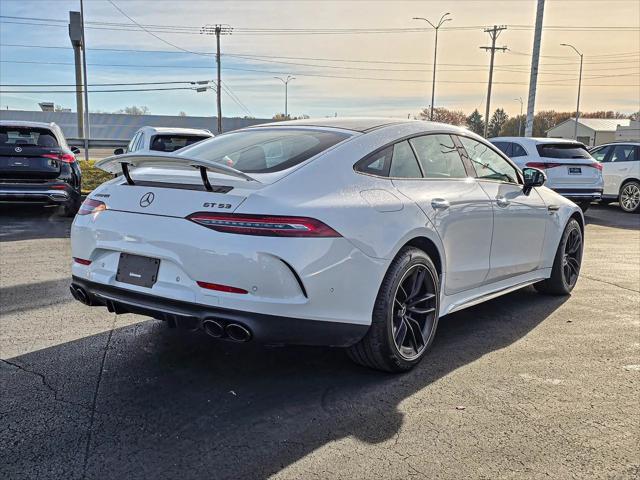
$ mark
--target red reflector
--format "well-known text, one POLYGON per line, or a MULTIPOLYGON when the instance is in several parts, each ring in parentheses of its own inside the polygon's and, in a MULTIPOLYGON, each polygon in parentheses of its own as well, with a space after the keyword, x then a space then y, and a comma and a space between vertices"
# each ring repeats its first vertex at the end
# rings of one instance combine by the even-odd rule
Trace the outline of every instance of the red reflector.
POLYGON ((66 184, 57 184, 59 185, 54 185, 49 188, 53 189, 60 190, 64 190, 68 187, 67 186, 66 184))
POLYGON ((103 211, 107 209, 107 207, 105 203, 94 199, 86 198, 82 204, 77 214, 80 215, 86 215, 103 211))
POLYGON ((63 162, 64 163, 72 163, 76 161, 76 157, 72 154, 68 154, 64 153, 66 154, 43 154, 41 155, 42 157, 51 159, 63 162))
POLYGON ((240 288, 224 285, 205 282, 197 281, 197 284, 202 288, 219 291, 230 293, 245 294, 249 292, 240 288))
POLYGON ((77 263, 83 265, 89 265, 93 262, 90 260, 85 259, 74 257, 73 256, 73 260, 77 263))
POLYGON ((251 235, 289 237, 340 237, 341 235, 330 227, 318 220, 306 217, 280 216, 237 214, 213 214, 205 212, 198 212, 188 216, 187 219, 206 227, 221 232, 251 235))

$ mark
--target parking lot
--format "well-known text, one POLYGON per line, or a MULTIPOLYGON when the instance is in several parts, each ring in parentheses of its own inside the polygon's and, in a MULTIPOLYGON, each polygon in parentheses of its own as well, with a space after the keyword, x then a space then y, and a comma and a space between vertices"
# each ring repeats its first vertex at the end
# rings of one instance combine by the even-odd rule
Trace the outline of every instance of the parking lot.
POLYGON ((39 208, 4 207, 0 212, 1 323, 0 340, 0 475, 4 478, 277 478, 281 479, 340 478, 639 478, 640 466, 640 216, 621 213, 617 206, 593 207, 587 213, 586 247, 581 279, 570 298, 540 296, 531 287, 443 318, 432 350, 418 368, 404 375, 383 374, 354 366, 340 350, 313 348, 265 348, 216 341, 200 333, 169 329, 160 322, 130 315, 118 316, 74 302, 69 292, 70 268, 69 219, 39 208))

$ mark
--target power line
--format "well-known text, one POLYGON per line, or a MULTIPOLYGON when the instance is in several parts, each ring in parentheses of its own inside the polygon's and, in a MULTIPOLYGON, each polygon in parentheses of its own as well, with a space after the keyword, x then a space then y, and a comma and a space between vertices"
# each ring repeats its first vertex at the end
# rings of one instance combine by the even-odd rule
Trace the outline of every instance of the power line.
MULTIPOLYGON (((126 92, 138 92, 161 91, 167 91, 188 90, 195 91, 195 87, 169 87, 167 88, 125 89, 94 90, 89 90, 88 93, 113 93, 117 92, 121 93, 126 92)), ((0 90, 0 93, 6 94, 15 93, 70 93, 75 94, 79 91, 83 91, 78 89, 70 90, 0 90)))
MULTIPOLYGON (((208 80, 204 81, 171 81, 149 82, 139 82, 117 83, 93 83, 87 85, 89 86, 131 86, 154 85, 186 84, 194 85, 212 81, 213 80, 208 80)), ((76 84, 0 84, 0 87, 34 87, 32 88, 41 87, 76 87, 76 84)))

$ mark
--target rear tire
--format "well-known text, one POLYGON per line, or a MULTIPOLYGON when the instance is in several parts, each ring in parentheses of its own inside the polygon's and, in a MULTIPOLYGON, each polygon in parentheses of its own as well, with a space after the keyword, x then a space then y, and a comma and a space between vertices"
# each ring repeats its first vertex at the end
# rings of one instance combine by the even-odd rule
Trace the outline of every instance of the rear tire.
POLYGON ((619 203, 622 210, 628 213, 636 213, 640 212, 640 181, 632 180, 624 183, 620 188, 619 203))
POLYGON ((583 250, 583 238, 582 231, 578 222, 573 218, 569 220, 561 238, 555 257, 550 278, 533 284, 535 289, 541 293, 553 295, 569 295, 575 286, 579 276, 581 265, 583 250))
POLYGON ((438 321, 440 292, 438 273, 432 261, 424 251, 413 247, 404 247, 392 262, 382 282, 374 307, 371 326, 364 338, 346 350, 349 356, 356 363, 374 369, 389 372, 403 372, 409 370, 419 363, 429 349, 435 335, 438 321))

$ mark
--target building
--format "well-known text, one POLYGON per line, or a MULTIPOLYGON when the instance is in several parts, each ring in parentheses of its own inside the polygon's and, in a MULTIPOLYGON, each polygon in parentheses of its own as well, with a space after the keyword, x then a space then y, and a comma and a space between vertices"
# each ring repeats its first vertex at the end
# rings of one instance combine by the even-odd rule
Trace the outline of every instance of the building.
MULTIPOLYGON (((586 118, 579 118, 578 125, 577 140, 588 146, 593 146, 616 141, 616 131, 618 127, 628 127, 631 121, 628 119, 608 119, 586 118)), ((546 136, 552 138, 574 139, 575 125, 575 118, 570 118, 546 131, 546 136)))
POLYGON ((615 141, 619 141, 623 142, 630 141, 640 142, 640 120, 630 121, 630 124, 627 126, 619 125, 616 130, 615 135, 615 141))

